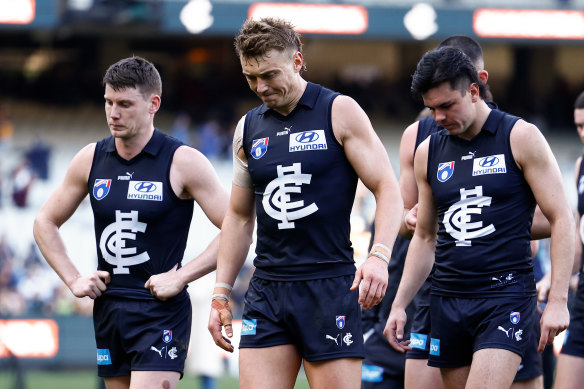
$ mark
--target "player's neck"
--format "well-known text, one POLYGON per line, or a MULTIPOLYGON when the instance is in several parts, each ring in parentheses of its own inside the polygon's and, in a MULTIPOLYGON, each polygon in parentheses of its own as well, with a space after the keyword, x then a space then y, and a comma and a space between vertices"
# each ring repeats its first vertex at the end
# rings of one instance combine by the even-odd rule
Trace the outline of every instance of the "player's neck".
POLYGON ((123 138, 115 138, 115 144, 118 155, 124 159, 129 160, 135 157, 141 152, 152 137, 154 132, 154 126, 150 129, 142 132, 131 137, 123 138))

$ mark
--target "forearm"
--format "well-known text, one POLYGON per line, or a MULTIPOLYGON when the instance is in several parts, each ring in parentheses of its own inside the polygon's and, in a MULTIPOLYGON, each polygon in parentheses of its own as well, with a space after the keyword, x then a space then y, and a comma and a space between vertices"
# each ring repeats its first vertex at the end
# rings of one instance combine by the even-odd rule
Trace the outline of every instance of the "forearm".
POLYGON ((46 220, 37 218, 34 223, 33 230, 34 237, 37 244, 46 261, 55 271, 67 286, 71 289, 72 284, 81 276, 79 272, 67 254, 66 248, 58 229, 56 225, 46 220))
POLYGON ((401 229, 404 213, 403 202, 398 191, 388 188, 384 191, 381 191, 379 195, 376 195, 375 229, 374 243, 380 243, 390 248, 392 248, 395 242, 395 240, 401 229))
POLYGON ((404 266, 402 277, 392 306, 401 309, 405 309, 413 299, 431 272, 434 262, 434 253, 435 241, 431 239, 424 239, 415 234, 409 247, 404 266))
POLYGON ((552 224, 551 243, 550 247, 551 267, 551 277, 550 290, 548 298, 548 302, 566 302, 567 300, 570 278, 572 274, 574 254, 574 239, 572 238, 573 222, 571 218, 568 217, 559 219, 552 224))
MULTIPOLYGON (((246 260, 250 245, 252 241, 252 237, 254 226, 254 219, 245 220, 228 213, 225 218, 223 223, 217 263, 216 282, 233 286, 237 276, 246 260)), ((225 293, 225 290, 219 290, 215 293, 225 293)))
POLYGON ((180 274, 181 282, 185 285, 198 279, 215 270, 217 266, 217 261, 220 239, 221 234, 218 234, 202 253, 201 253, 183 266, 178 272, 180 274))

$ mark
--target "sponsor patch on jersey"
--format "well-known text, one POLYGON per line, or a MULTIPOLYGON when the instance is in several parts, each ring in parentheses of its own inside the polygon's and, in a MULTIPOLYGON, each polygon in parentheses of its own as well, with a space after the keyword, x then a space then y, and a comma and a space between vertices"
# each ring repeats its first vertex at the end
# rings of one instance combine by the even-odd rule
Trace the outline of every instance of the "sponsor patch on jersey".
POLYGON ((440 339, 431 338, 430 343, 430 355, 439 356, 440 356, 440 339))
POLYGON ((344 328, 346 321, 346 316, 336 316, 336 324, 337 328, 342 329, 344 328))
POLYGON ((94 183, 93 190, 93 196, 98 200, 100 200, 107 196, 110 190, 112 180, 110 179, 96 179, 94 183))
POLYGON ((424 334, 416 333, 411 333, 410 336, 410 347, 420 349, 425 351, 426 347, 428 335, 424 334))
POLYGON ((241 334, 242 336, 247 335, 256 335, 257 323, 257 319, 245 319, 243 320, 242 321, 242 329, 241 334))
POLYGON ((505 154, 499 154, 478 158, 473 159, 473 170, 472 175, 475 176, 491 174, 499 174, 506 173, 505 154))
POLYGON ((448 180, 453 175, 455 162, 453 161, 449 161, 451 162, 447 162, 439 163, 437 173, 437 178, 440 182, 444 182, 448 180))
POLYGON ((363 364, 362 367, 362 381, 367 382, 382 382, 384 369, 382 367, 373 365, 369 365, 363 364))
POLYGON ((254 159, 259 159, 265 155, 267 151, 269 141, 269 137, 258 139, 253 140, 252 145, 251 154, 254 159))
POLYGON ((296 133, 290 135, 289 148, 289 152, 305 151, 309 151, 311 150, 316 151, 327 150, 327 144, 325 135, 324 130, 313 130, 311 131, 307 131, 296 133))
POLYGON ((97 349, 97 364, 100 365, 111 365, 112 363, 109 349, 97 349))
POLYGON ((163 186, 161 182, 151 181, 129 181, 127 199, 134 200, 161 201, 163 200, 163 186))

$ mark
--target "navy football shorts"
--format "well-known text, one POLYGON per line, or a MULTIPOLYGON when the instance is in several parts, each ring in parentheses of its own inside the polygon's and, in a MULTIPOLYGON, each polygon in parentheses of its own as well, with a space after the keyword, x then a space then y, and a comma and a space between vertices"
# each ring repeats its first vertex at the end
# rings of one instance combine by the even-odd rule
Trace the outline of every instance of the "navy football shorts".
POLYGON ((566 333, 563 345, 560 353, 577 357, 584 358, 584 284, 582 281, 582 276, 580 276, 580 282, 570 314, 570 323, 566 333))
POLYGON ((137 300, 105 295, 95 299, 93 316, 97 349, 98 376, 105 377, 129 376, 133 370, 140 371, 176 371, 183 375, 184 365, 187 354, 190 336, 192 316, 190 299, 186 292, 177 297, 166 301, 154 300, 137 300))
POLYGON ((523 357, 530 344, 529 339, 535 329, 534 321, 538 319, 535 296, 500 297, 478 298, 464 298, 448 297, 432 295, 431 300, 431 319, 432 323, 430 345, 430 352, 428 365, 441 368, 452 368, 471 365, 474 351, 486 348, 495 348, 509 350, 523 357))
POLYGON ((412 321, 410 332, 410 345, 412 349, 406 352, 406 358, 411 359, 429 359, 430 343, 430 333, 431 327, 430 308, 431 294, 430 296, 431 284, 431 280, 427 278, 422 287, 416 295, 414 299, 415 311, 412 321))
POLYGON ((358 303, 358 291, 349 291, 355 275, 348 275, 334 278, 299 281, 271 281, 252 276, 246 296, 243 315, 240 348, 258 348, 289 344, 295 345, 300 355, 307 361, 316 361, 349 357, 364 358, 363 337, 360 307, 358 303))

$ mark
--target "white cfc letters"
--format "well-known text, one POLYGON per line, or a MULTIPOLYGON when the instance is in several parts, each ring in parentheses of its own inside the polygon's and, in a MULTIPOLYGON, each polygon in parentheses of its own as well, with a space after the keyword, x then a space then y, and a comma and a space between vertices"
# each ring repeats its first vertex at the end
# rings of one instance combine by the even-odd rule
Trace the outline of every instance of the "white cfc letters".
POLYGON ((105 261, 112 265, 116 266, 113 270, 113 274, 129 274, 129 270, 126 266, 130 266, 142 263, 148 261, 150 258, 147 251, 135 256, 137 249, 134 247, 126 247, 127 240, 135 240, 137 232, 144 233, 148 224, 138 221, 138 211, 131 211, 125 214, 116 209, 116 221, 105 228, 102 233, 100 240, 100 250, 105 261))
POLYGON ((309 215, 317 211, 318 207, 314 202, 305 208, 303 200, 295 201, 290 201, 290 193, 301 193, 301 184, 310 184, 311 178, 311 174, 301 174, 301 163, 295 163, 291 166, 285 167, 281 165, 277 166, 278 177, 273 180, 267 185, 264 193, 262 202, 264 209, 269 216, 282 222, 277 224, 279 229, 290 229, 295 227, 294 221, 309 215))
POLYGON ((471 222, 471 215, 476 214, 481 214, 483 207, 491 205, 492 198, 487 196, 483 196, 483 190, 482 186, 477 186, 473 189, 460 189, 461 200, 452 205, 444 215, 443 223, 447 232, 455 239, 457 246, 471 246, 471 240, 491 234, 496 230, 492 224, 483 228, 483 221, 471 222))

